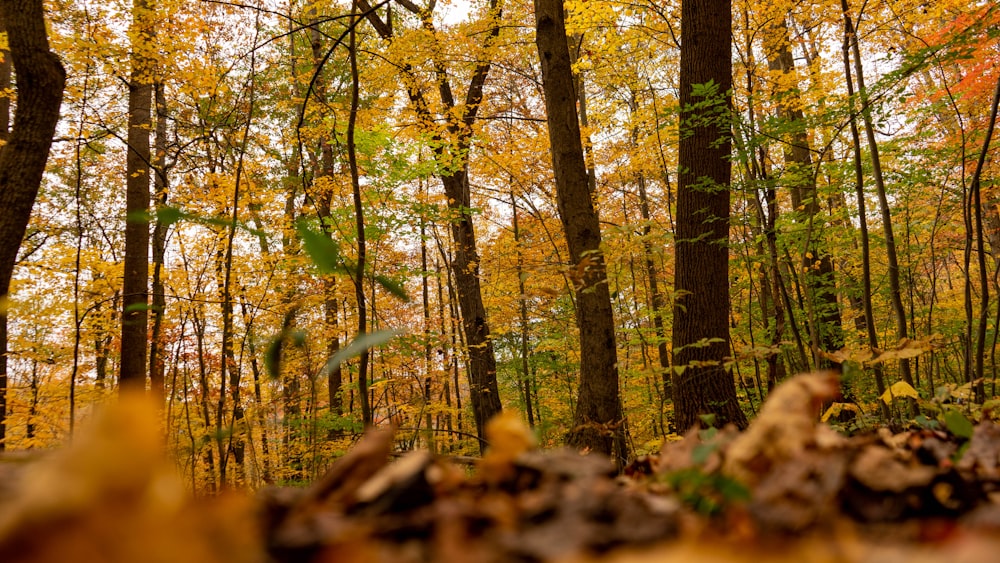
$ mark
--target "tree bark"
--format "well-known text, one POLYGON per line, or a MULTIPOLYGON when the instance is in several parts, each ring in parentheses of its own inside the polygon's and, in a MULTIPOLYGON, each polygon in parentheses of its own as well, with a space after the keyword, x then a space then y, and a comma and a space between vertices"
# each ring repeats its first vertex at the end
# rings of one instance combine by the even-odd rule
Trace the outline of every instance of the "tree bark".
MULTIPOLYGON (((853 25, 847 10, 846 0, 842 0, 844 23, 844 33, 842 47, 842 54, 850 112, 849 123, 852 142, 852 153, 855 178, 855 190, 858 208, 859 228, 862 257, 862 296, 867 338, 870 350, 874 353, 878 346, 877 328, 874 322, 872 295, 870 240, 867 222, 867 214, 864 187, 863 167, 860 136, 854 104, 854 90, 850 57, 850 46, 853 36, 853 25)), ((881 364, 875 364, 873 368, 877 391, 881 397, 886 388, 881 364)), ((879 401, 880 410, 884 419, 889 420, 892 414, 885 402, 879 401)))
POLYGON ((728 254, 731 168, 730 106, 732 21, 730 0, 682 0, 681 15, 682 26, 680 80, 680 104, 681 108, 676 228, 675 291, 673 345, 673 391, 676 427, 682 431, 699 423, 699 414, 714 414, 716 425, 732 423, 742 428, 748 423, 736 399, 734 379, 725 364, 729 340, 729 258, 728 254), (708 83, 715 84, 715 89, 707 88, 708 83), (696 93, 695 86, 705 90, 696 93))
MULTIPOLYGON (((886 257, 890 290, 890 298, 896 322, 897 336, 900 342, 908 338, 907 316, 902 301, 902 294, 895 240, 892 223, 892 218, 885 186, 867 91, 864 80, 862 61, 856 31, 850 16, 847 0, 841 0, 844 22, 845 37, 849 43, 852 54, 861 112, 870 153, 872 172, 882 218, 886 257)), ((908 359, 901 359, 899 363, 902 379, 912 387, 914 383, 908 359)), ((915 401, 910 401, 910 409, 913 415, 919 413, 915 401)))
POLYGON ((131 59, 132 68, 129 80, 126 173, 126 212, 121 337, 120 390, 145 390, 147 354, 149 238, 149 219, 151 151, 150 146, 151 102, 153 90, 152 62, 142 54, 147 44, 153 40, 152 10, 148 0, 133 0, 133 41, 131 59))
MULTIPOLYGON (((164 348, 166 344, 163 334, 163 323, 166 305, 163 272, 168 227, 158 218, 153 230, 152 243, 153 276, 152 281, 151 311, 153 318, 150 337, 149 364, 150 393, 160 405, 166 397, 164 383, 166 367, 166 361, 164 348)), ((154 97, 156 109, 155 142, 155 173, 154 180, 155 204, 159 209, 167 205, 168 189, 166 161, 166 150, 167 118, 166 99, 162 82, 157 82, 154 86, 154 97)))
MULTIPOLYGON (((822 221, 820 203, 808 134, 798 93, 795 88, 775 93, 779 103, 778 111, 788 132, 783 154, 785 165, 786 184, 790 188, 793 210, 804 211, 808 225, 803 257, 804 282, 807 294, 807 310, 813 347, 828 351, 836 351, 843 347, 844 339, 837 296, 833 260, 828 251, 823 247, 817 224, 822 221)), ((784 74, 796 73, 794 60, 790 47, 790 36, 787 22, 782 15, 771 26, 771 43, 767 51, 768 69, 784 74)), ((823 360, 814 348, 814 364, 831 368, 829 360, 823 360)))
MULTIPOLYGON (((436 157, 458 164, 440 176, 453 218, 450 224, 455 252, 450 264, 454 278, 468 354, 468 373, 471 402, 481 450, 486 446, 484 432, 485 422, 502 411, 496 375, 496 360, 482 296, 479 272, 480 259, 477 252, 469 187, 467 155, 472 143, 472 128, 476 121, 486 80, 492 66, 489 49, 499 35, 501 12, 499 0, 490 0, 487 18, 491 19, 483 44, 483 58, 477 62, 472 73, 462 109, 458 111, 448 73, 442 61, 433 60, 441 101, 447 110, 442 120, 446 122, 447 135, 442 135, 421 91, 410 83, 407 87, 412 107, 434 139, 436 157), (444 142, 446 138, 453 143, 444 142)), ((392 37, 391 20, 382 21, 366 0, 358 0, 358 5, 380 36, 387 39, 392 37)), ((413 4, 405 3, 404 7, 420 16, 424 29, 432 34, 437 34, 429 10, 422 11, 413 4)))
POLYGON ((589 448, 612 456, 620 464, 624 464, 628 454, 620 399, 614 319, 601 244, 601 235, 597 212, 593 206, 576 105, 575 87, 565 26, 562 0, 535 0, 536 42, 539 54, 559 212, 570 254, 570 270, 577 299, 576 316, 581 348, 579 395, 574 416, 574 426, 568 437, 568 444, 580 448, 589 448))
POLYGON ((6 415, 7 364, 8 340, 7 326, 9 289, 17 256, 42 179, 59 114, 65 80, 65 72, 58 58, 49 48, 41 0, 0 0, 0 20, 7 29, 10 59, 17 79, 17 101, 13 129, 0 150, 0 228, 0 451, 4 446, 6 415))

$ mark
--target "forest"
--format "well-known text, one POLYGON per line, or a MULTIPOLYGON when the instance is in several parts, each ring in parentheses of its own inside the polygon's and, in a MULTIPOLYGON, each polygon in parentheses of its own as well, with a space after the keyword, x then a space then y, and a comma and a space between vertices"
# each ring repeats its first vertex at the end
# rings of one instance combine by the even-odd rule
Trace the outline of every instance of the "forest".
POLYGON ((746 428, 775 386, 799 372, 838 370, 841 396, 825 395, 816 415, 848 434, 880 427, 932 426, 982 418, 996 406, 1000 325, 1000 190, 993 130, 1000 93, 1000 4, 982 0, 777 0, 773 2, 660 0, 350 0, 2 0, 0 89, 0 450, 54 449, 122 391, 143 390, 157 402, 160 428, 187 487, 196 493, 310 483, 353 446, 366 428, 395 428, 393 450, 425 449, 457 458, 479 456, 488 443, 486 422, 503 411, 524 421, 543 449, 567 445, 611 455, 619 467, 680 437, 693 425, 746 428))

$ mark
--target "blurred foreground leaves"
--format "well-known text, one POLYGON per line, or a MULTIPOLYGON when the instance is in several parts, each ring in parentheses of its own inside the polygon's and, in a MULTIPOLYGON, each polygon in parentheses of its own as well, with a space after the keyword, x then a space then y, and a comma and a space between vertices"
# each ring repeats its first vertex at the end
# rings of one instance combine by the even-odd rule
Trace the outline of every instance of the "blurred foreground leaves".
POLYGON ((106 561, 111 562, 434 562, 446 563, 528 561, 590 562, 695 561, 742 562, 974 562, 991 560, 1000 550, 1000 427, 988 420, 959 432, 926 428, 893 434, 888 430, 847 438, 816 422, 821 405, 837 397, 838 379, 834 373, 817 373, 795 377, 776 389, 748 431, 693 429, 681 440, 665 444, 661 454, 639 458, 618 475, 609 459, 568 450, 537 451, 533 435, 512 412, 491 422, 487 433, 492 447, 472 470, 425 451, 396 452, 392 429, 372 430, 308 489, 274 487, 251 495, 229 493, 208 499, 194 499, 184 488, 162 448, 155 410, 140 400, 125 400, 105 411, 70 445, 11 471, 0 471, 0 562, 106 561))
POLYGON ((195 500, 184 488, 174 466, 164 454, 156 410, 142 398, 126 397, 100 414, 90 427, 65 448, 51 453, 17 473, 14 497, 0 503, 0 561, 61 562, 204 562, 229 561, 235 563, 261 561, 262 545, 255 524, 252 500, 244 495, 229 494, 210 499, 195 500))

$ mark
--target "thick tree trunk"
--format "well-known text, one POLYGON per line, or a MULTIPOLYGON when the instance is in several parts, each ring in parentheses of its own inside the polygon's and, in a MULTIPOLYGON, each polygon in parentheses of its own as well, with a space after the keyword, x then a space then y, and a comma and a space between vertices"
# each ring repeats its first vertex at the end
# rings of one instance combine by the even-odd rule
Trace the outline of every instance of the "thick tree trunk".
POLYGON ((121 340, 120 389, 145 390, 147 351, 149 238, 149 219, 151 151, 150 146, 151 102, 153 90, 152 62, 142 55, 147 43, 153 41, 152 16, 148 0, 133 0, 133 40, 131 60, 132 67, 129 85, 126 172, 126 211, 121 340))
POLYGON ((17 102, 13 129, 0 150, 0 228, 0 450, 4 448, 6 409, 7 369, 7 299, 16 259, 42 179, 59 113, 65 81, 65 72, 57 56, 49 50, 41 0, 0 0, 0 22, 4 23, 7 31, 10 57, 17 79, 17 102))
POLYGON ((567 438, 570 445, 590 449, 611 455, 621 464, 627 459, 627 448, 619 391, 614 320, 601 245, 600 226, 589 188, 589 176, 586 166, 576 105, 575 90, 561 0, 535 0, 536 40, 541 64, 544 93, 559 212, 569 248, 571 273, 577 298, 576 318, 580 336, 581 356, 579 394, 574 417, 574 427, 567 438))
POLYGON ((673 334, 673 390, 676 427, 682 431, 699 423, 699 414, 714 414, 717 426, 728 422, 744 428, 748 422, 736 399, 734 379, 724 362, 728 354, 729 334, 729 259, 728 252, 731 167, 730 111, 732 18, 730 0, 682 0, 682 36, 680 78, 680 102, 681 108, 676 236, 674 329, 673 334))

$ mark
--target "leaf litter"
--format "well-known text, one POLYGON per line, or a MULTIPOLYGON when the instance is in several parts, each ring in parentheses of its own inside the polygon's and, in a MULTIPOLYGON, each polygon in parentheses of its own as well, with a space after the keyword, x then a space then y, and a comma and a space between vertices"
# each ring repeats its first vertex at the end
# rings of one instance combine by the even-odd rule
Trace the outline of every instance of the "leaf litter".
POLYGON ((666 443, 658 455, 641 457, 619 472, 607 457, 568 450, 539 451, 531 433, 513 413, 494 419, 487 430, 491 447, 473 472, 425 451, 395 452, 392 430, 373 430, 308 488, 271 487, 252 496, 233 492, 199 500, 186 492, 159 442, 155 411, 137 401, 125 401, 99 418, 90 431, 65 448, 30 463, 0 465, 0 561, 18 561, 367 562, 640 562, 645 561, 792 562, 974 562, 991 560, 1000 550, 1000 427, 987 419, 971 428, 952 422, 943 430, 880 431, 848 438, 817 422, 820 407, 837 397, 840 383, 833 372, 798 375, 776 388, 751 426, 742 434, 733 428, 692 430, 682 440, 666 443))

